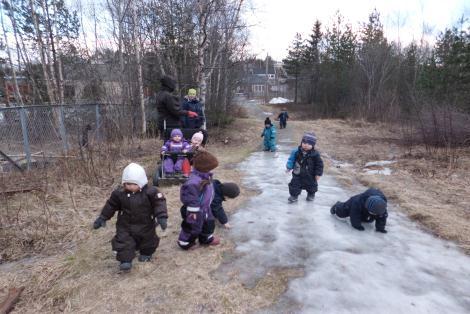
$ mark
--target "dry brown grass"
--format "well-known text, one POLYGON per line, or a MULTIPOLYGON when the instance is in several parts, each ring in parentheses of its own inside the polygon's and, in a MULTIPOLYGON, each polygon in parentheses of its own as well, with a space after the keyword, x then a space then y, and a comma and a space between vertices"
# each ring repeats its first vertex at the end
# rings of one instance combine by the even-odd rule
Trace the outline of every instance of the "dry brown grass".
POLYGON ((313 121, 290 121, 287 126, 296 130, 299 139, 303 130, 314 130, 319 137, 318 148, 322 153, 327 153, 331 158, 352 164, 351 168, 336 169, 330 161, 328 170, 337 176, 343 184, 352 185, 356 180, 365 185, 378 187, 405 212, 412 219, 416 220, 426 229, 437 236, 454 241, 466 252, 470 254, 470 179, 468 175, 470 168, 470 150, 461 150, 458 163, 450 170, 448 164, 438 158, 426 155, 424 147, 417 147, 411 152, 400 145, 400 134, 394 127, 386 124, 374 124, 362 121, 326 120, 315 120, 313 121), (362 170, 367 161, 396 160, 389 167, 394 171, 391 176, 365 174, 362 170))
MULTIPOLYGON (((133 270, 128 274, 118 274, 117 263, 111 253, 110 241, 114 233, 113 223, 109 223, 106 228, 95 231, 91 230, 91 224, 114 185, 103 188, 88 186, 74 186, 74 197, 79 212, 74 212, 71 198, 67 196, 68 190, 65 186, 57 187, 49 192, 49 207, 53 214, 55 223, 59 222, 68 229, 68 233, 58 232, 60 240, 47 237, 39 255, 0 265, 0 288, 15 286, 26 286, 25 290, 16 308, 16 312, 27 313, 50 312, 144 312, 183 313, 205 312, 244 313, 271 305, 287 287, 288 278, 299 275, 298 271, 286 269, 273 270, 252 289, 244 287, 237 279, 224 283, 210 275, 219 267, 225 253, 233 248, 233 243, 224 239, 225 230, 217 228, 216 233, 222 236, 222 244, 217 247, 200 248, 187 252, 180 250, 176 243, 180 227, 179 208, 179 186, 161 188, 168 199, 169 220, 168 229, 163 233, 158 229, 162 241, 153 262, 144 264, 135 262, 133 270)), ((216 178, 240 183, 242 174, 234 166, 259 146, 259 121, 245 119, 236 121, 229 130, 219 130, 213 134, 208 149, 218 156, 220 165, 216 172, 216 178)), ((143 141, 141 147, 146 153, 137 158, 119 160, 111 178, 118 182, 122 166, 132 160, 140 163, 149 170, 153 170, 156 159, 152 149, 160 144, 143 141)), ((245 190, 242 186, 241 197, 224 203, 227 213, 232 212, 254 192, 245 190)), ((29 192, 23 198, 31 199, 30 204, 38 203, 29 192)), ((47 233, 52 236, 56 231, 47 233)))

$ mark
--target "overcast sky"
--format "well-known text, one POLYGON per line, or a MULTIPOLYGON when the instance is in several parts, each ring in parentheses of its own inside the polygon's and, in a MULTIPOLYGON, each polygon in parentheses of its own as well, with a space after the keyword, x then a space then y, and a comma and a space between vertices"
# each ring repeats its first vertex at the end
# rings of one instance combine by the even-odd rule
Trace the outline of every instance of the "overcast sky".
POLYGON ((250 5, 251 9, 246 16, 250 29, 250 44, 252 52, 263 58, 267 53, 277 60, 281 60, 287 54, 287 50, 296 32, 306 35, 310 33, 315 20, 319 19, 325 26, 331 23, 332 18, 337 10, 357 29, 360 22, 366 22, 369 14, 376 8, 381 13, 381 20, 384 25, 386 35, 389 40, 396 40, 398 36, 398 27, 400 23, 400 39, 401 43, 407 43, 414 39, 420 40, 423 27, 423 23, 434 32, 433 38, 441 31, 452 25, 464 15, 470 19, 470 0, 354 0, 328 0, 324 1, 306 0, 251 0, 250 5))

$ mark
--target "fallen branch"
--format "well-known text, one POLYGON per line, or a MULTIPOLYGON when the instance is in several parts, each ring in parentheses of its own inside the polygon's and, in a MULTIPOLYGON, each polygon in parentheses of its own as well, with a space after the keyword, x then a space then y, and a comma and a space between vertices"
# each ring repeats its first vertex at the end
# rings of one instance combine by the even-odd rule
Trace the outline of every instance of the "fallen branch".
POLYGON ((8 292, 8 294, 6 298, 0 305, 0 314, 6 314, 10 312, 14 307, 15 304, 18 300, 20 296, 24 289, 24 287, 19 287, 21 288, 10 288, 8 292))

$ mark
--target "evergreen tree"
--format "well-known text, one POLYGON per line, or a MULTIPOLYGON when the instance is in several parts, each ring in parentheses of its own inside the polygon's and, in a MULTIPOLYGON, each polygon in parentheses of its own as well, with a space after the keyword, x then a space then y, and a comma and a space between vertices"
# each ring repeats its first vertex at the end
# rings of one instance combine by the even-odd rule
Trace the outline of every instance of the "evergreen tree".
POLYGON ((294 103, 297 103, 298 99, 298 82, 304 62, 303 61, 305 45, 301 35, 297 32, 288 52, 288 56, 283 60, 284 68, 288 74, 294 77, 294 103))

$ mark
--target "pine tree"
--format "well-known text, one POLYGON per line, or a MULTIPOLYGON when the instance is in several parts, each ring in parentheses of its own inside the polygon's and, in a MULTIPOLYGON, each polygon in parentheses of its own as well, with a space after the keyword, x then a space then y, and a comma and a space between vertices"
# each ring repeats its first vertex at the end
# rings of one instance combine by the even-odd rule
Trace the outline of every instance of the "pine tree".
POLYGON ((289 75, 294 76, 294 88, 295 86, 294 93, 294 103, 297 103, 298 99, 298 82, 304 62, 304 57, 305 45, 301 35, 297 32, 288 52, 288 56, 283 60, 284 68, 289 75))

